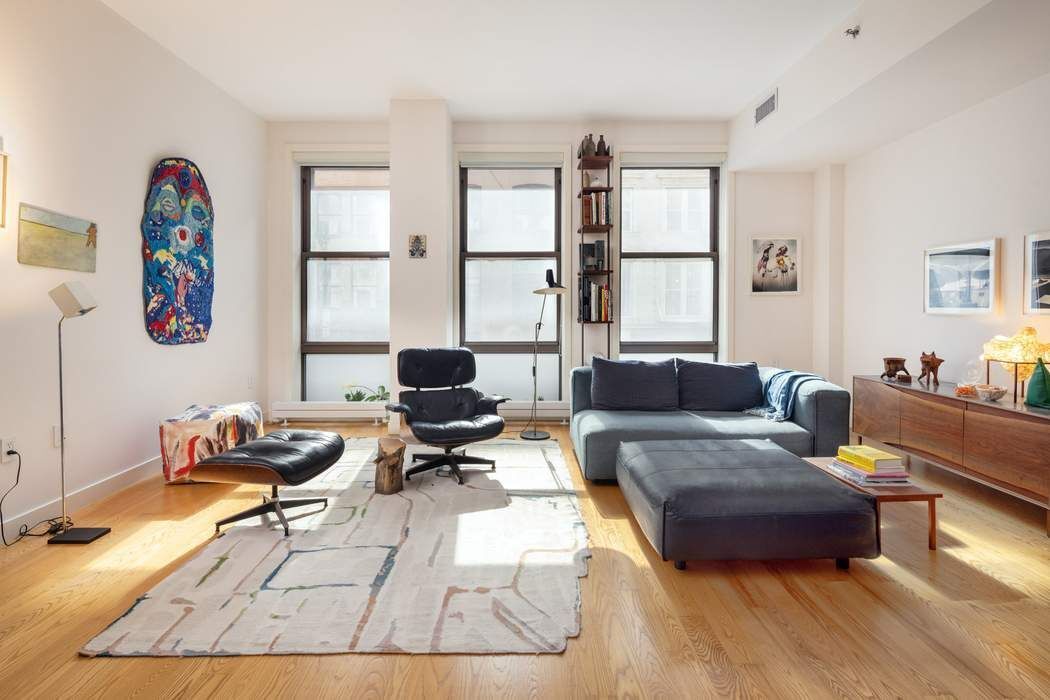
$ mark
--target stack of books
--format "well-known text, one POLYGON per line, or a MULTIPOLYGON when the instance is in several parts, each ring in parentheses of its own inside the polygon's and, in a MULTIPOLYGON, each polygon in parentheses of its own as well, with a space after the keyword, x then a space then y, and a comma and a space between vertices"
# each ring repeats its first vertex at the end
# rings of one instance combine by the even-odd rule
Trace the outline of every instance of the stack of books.
POLYGON ((611 296, 608 284, 599 284, 583 279, 581 283, 581 313, 580 320, 591 322, 607 322, 611 320, 611 296))
POLYGON ((839 446, 837 455, 828 468, 843 479, 860 486, 876 486, 908 483, 909 476, 900 458, 893 454, 864 445, 839 446))
POLYGON ((610 221, 610 213, 608 192, 598 192, 591 194, 586 194, 582 196, 582 221, 583 225, 607 225, 610 221))

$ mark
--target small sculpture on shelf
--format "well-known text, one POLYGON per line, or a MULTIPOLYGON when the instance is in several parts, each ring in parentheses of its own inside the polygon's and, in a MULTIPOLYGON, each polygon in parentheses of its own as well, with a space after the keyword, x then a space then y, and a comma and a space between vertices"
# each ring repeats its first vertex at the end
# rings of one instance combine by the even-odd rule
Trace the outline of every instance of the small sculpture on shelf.
POLYGON ((597 147, 593 139, 593 134, 588 134, 583 140, 578 150, 578 157, 591 157, 596 155, 597 147))
POLYGON ((910 374, 905 366, 906 358, 896 357, 883 357, 884 365, 884 372, 880 375, 880 379, 884 379, 890 381, 896 381, 900 374, 908 376, 910 381, 910 374))
POLYGON ((597 142, 595 155, 600 156, 610 156, 610 150, 604 139, 604 135, 600 135, 599 141, 597 142))
POLYGON ((938 370, 940 366, 944 361, 942 358, 938 358, 935 352, 927 353, 923 352, 920 358, 921 368, 921 372, 918 379, 921 383, 925 379, 928 385, 931 379, 934 386, 939 386, 938 370))

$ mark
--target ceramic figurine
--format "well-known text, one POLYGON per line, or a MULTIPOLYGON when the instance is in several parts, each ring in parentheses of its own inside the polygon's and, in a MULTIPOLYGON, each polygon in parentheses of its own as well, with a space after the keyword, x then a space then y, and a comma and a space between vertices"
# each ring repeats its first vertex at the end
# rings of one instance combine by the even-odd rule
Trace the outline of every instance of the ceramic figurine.
POLYGON ((880 375, 880 379, 886 379, 890 381, 896 380, 899 374, 911 376, 905 366, 905 358, 897 357, 888 357, 883 358, 885 371, 880 375))
POLYGON ((599 141, 596 146, 596 156, 606 156, 610 155, 609 148, 604 139, 604 135, 600 135, 599 141))
POLYGON ((918 379, 921 383, 925 379, 928 385, 932 376, 932 384, 939 386, 938 372, 940 365, 945 361, 937 357, 935 351, 928 354, 924 352, 920 356, 921 372, 918 379))
POLYGON ((588 134, 585 138, 583 144, 583 157, 591 157, 596 155, 596 145, 593 139, 593 134, 588 134))

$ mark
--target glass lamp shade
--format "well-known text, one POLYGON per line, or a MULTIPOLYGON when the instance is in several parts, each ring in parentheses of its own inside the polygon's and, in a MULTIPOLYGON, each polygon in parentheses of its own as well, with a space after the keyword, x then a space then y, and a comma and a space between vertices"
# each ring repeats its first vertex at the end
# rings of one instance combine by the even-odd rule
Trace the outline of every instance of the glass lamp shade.
POLYGON ((1036 360, 1041 358, 1045 360, 1050 358, 1050 343, 1043 343, 1039 341, 1036 329, 1030 326, 1021 328, 1015 335, 1009 337, 1000 335, 995 337, 983 345, 982 360, 996 361, 1000 363, 1004 370, 1012 374, 1016 363, 1029 363, 1016 365, 1018 380, 1023 381, 1029 379, 1034 371, 1036 360))

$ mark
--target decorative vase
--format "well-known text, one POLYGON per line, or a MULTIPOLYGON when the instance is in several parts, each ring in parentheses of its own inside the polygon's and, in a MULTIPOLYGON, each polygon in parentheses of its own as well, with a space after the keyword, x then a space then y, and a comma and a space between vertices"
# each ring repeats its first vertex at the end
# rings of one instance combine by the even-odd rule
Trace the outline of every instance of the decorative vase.
POLYGON ((610 155, 609 149, 604 139, 604 135, 600 135, 599 141, 596 146, 596 156, 606 156, 610 155))
POLYGON ((582 187, 587 188, 591 186, 591 177, 588 171, 584 170, 582 173, 581 182, 582 180, 582 187))
POLYGON ((583 157, 591 157, 596 155, 597 148, 593 138, 593 134, 588 134, 585 138, 583 144, 583 157))

